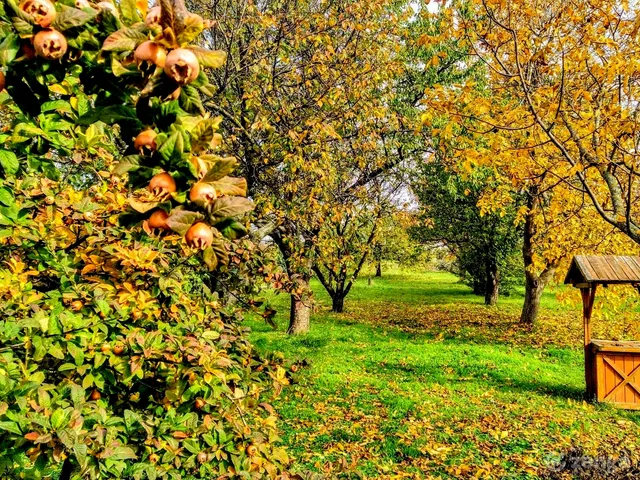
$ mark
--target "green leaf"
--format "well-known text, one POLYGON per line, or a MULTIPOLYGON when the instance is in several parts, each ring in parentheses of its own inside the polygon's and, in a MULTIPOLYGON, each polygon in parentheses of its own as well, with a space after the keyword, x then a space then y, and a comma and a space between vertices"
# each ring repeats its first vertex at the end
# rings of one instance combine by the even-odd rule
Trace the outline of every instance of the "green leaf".
POLYGON ((222 240, 218 238, 214 238, 211 248, 212 248, 217 258, 220 265, 228 265, 229 261, 229 256, 224 244, 222 240))
POLYGON ((0 163, 6 175, 14 175, 18 172, 20 165, 17 156, 12 152, 5 150, 0 150, 0 163))
POLYGON ((98 12, 92 9, 82 10, 64 5, 61 5, 60 8, 52 25, 53 28, 59 31, 64 31, 73 28, 82 26, 97 16, 98 12))
POLYGON ((41 109, 42 112, 56 111, 68 113, 72 113, 74 111, 68 101, 62 100, 55 100, 53 101, 46 102, 42 104, 41 109))
POLYGON ((27 36, 33 34, 33 25, 26 20, 22 18, 18 17, 12 17, 11 19, 13 26, 18 33, 23 36, 27 36))
POLYGON ((192 146, 192 151, 196 152, 207 149, 214 137, 214 135, 218 129, 221 121, 220 117, 203 119, 202 121, 198 122, 190 133, 192 146))
POLYGON ((198 60, 201 67, 206 68, 219 68, 225 65, 226 59, 226 52, 219 50, 214 51, 195 46, 189 47, 195 55, 198 60))
POLYGON ((232 218, 228 218, 213 226, 225 237, 231 240, 235 240, 243 237, 247 235, 247 231, 244 225, 232 218))
POLYGON ((0 65, 6 66, 12 62, 16 57, 18 53, 20 48, 20 44, 18 35, 10 34, 0 44, 0 65))
POLYGON ((212 166, 202 180, 204 182, 210 183, 221 179, 226 176, 232 171, 233 171, 237 164, 237 160, 232 157, 225 157, 225 158, 213 155, 206 155, 201 157, 207 164, 213 164, 212 166))
POLYGON ((205 111, 202 102, 199 91, 195 88, 189 85, 184 85, 181 89, 179 100, 180 107, 185 111, 189 113, 198 113, 204 115, 205 111))
POLYGON ((79 443, 73 446, 73 450, 77 461, 81 468, 84 468, 86 464, 88 448, 87 445, 79 443))
POLYGON ((184 142, 181 132, 176 131, 162 144, 158 150, 158 153, 167 161, 176 160, 180 159, 184 150, 184 142))
POLYGON ((123 18, 132 24, 136 23, 142 20, 140 16, 136 7, 136 0, 121 0, 120 4, 119 4, 122 15, 123 18))
POLYGON ((203 219, 204 217, 201 213, 179 209, 174 209, 169 217, 166 221, 167 225, 174 231, 181 235, 185 235, 189 228, 198 221, 203 219))
POLYGON ((82 349, 73 343, 69 342, 67 345, 67 350, 74 360, 76 366, 81 366, 84 362, 84 353, 82 349))
POLYGON ((177 36, 177 40, 178 44, 182 45, 186 45, 190 43, 194 40, 201 34, 204 29, 204 22, 202 17, 198 15, 193 13, 189 13, 184 20, 184 27, 180 34, 177 36))
POLYGON ((131 51, 135 50, 136 46, 146 40, 147 40, 147 36, 142 29, 125 27, 110 35, 104 42, 102 46, 102 50, 116 52, 131 51))
POLYGON ((0 430, 3 430, 8 431, 17 435, 22 435, 22 433, 17 424, 13 422, 7 421, 3 421, 1 422, 0 423, 0 430))
POLYGON ((209 215, 213 218, 222 218, 238 216, 253 210, 254 206, 251 201, 243 197, 225 197, 221 198, 218 198, 213 204, 209 215))
POLYGON ((207 247, 203 252, 203 260, 206 266, 212 271, 216 270, 219 264, 218 259, 212 247, 207 247))
POLYGON ((90 125, 98 121, 101 121, 109 125, 123 122, 131 122, 137 124, 141 129, 142 125, 138 119, 135 111, 133 108, 122 105, 113 105, 111 106, 94 108, 78 119, 77 123, 81 125, 90 125))
POLYGON ((9 207, 14 204, 14 197, 13 193, 11 189, 7 187, 0 187, 0 203, 4 205, 5 206, 9 207))
POLYGON ((115 166, 114 170, 114 174, 121 175, 133 170, 137 169, 140 165, 141 157, 138 155, 130 155, 125 157, 115 166))
POLYGON ((50 419, 51 425, 54 430, 57 430, 63 427, 67 422, 67 416, 65 411, 60 408, 56 408, 53 412, 50 419))
POLYGON ((111 460, 125 460, 138 458, 132 448, 121 446, 123 447, 118 447, 114 449, 108 457, 111 460))

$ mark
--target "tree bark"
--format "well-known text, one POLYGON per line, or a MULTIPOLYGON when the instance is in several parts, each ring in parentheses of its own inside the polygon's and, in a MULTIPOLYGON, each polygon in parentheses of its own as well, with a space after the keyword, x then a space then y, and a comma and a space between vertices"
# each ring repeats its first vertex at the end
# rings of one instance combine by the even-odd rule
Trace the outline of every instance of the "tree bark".
POLYGON ((376 270, 375 277, 382 277, 381 262, 379 259, 376 264, 376 270))
POLYGON ((499 276, 498 267, 495 262, 490 262, 487 266, 486 291, 485 289, 485 305, 491 306, 496 305, 498 300, 499 294, 499 276))
MULTIPOLYGON (((306 293, 299 297, 291 294, 290 314, 289 327, 286 333, 294 335, 306 333, 309 331, 310 327, 311 311, 311 298, 306 293)), ((301 284, 306 282, 305 289, 310 292, 309 281, 300 279, 297 283, 301 284)))
POLYGON ((332 299, 332 312, 337 313, 342 313, 344 310, 344 296, 340 294, 336 294, 332 299))
POLYGON ((529 210, 525 218, 523 242, 523 256, 525 271, 525 297, 520 319, 520 323, 528 325, 534 325, 539 315, 541 297, 546 286, 553 276, 557 267, 557 263, 551 263, 547 265, 540 275, 536 274, 534 270, 533 259, 534 253, 533 238, 536 232, 533 209, 535 205, 535 197, 536 191, 532 191, 528 203, 529 210))
POLYGON ((530 325, 534 324, 539 314, 541 296, 547 283, 542 278, 530 271, 525 271, 525 298, 520 318, 520 322, 524 324, 530 325))
MULTIPOLYGON (((283 257, 287 273, 290 280, 295 283, 296 290, 301 291, 301 294, 291 294, 290 299, 290 310, 289 325, 287 333, 292 334, 300 334, 309 332, 312 307, 312 295, 310 287, 310 274, 300 273, 296 268, 292 260, 293 253, 291 249, 283 239, 283 233, 279 228, 271 232, 271 236, 278 247, 283 257)), ((309 263, 307 271, 311 272, 311 259, 306 259, 309 263)), ((291 237, 296 238, 289 231, 291 237)))

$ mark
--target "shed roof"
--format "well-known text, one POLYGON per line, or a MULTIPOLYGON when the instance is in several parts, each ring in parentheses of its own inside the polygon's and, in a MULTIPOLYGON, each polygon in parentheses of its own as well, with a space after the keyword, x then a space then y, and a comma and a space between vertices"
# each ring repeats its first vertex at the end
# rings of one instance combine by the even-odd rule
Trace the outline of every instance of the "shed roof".
POLYGON ((586 255, 579 255, 574 257, 567 275, 565 279, 565 283, 577 284, 586 283, 615 284, 618 283, 640 283, 640 256, 586 255))

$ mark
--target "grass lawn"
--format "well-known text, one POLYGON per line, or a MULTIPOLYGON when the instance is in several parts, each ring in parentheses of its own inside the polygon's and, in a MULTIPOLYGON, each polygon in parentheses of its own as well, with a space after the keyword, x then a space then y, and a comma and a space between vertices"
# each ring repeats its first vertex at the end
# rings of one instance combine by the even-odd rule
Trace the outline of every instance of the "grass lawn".
MULTIPOLYGON (((538 478, 559 453, 578 445, 590 454, 639 450, 640 414, 583 402, 584 379, 579 305, 562 305, 553 294, 545 294, 542 321, 531 331, 517 325, 521 294, 501 299, 499 307, 488 308, 453 276, 445 273, 410 273, 394 271, 368 285, 365 278, 359 281, 346 301, 346 312, 340 315, 329 313, 329 300, 318 284, 314 285, 318 305, 309 334, 293 338, 285 335, 288 297, 273 296, 271 301, 278 310, 278 332, 255 320, 246 320, 252 328, 252 340, 260 351, 281 351, 289 362, 305 360, 310 364, 294 374, 295 384, 285 390, 275 406, 281 418, 283 441, 296 461, 294 470, 301 472, 313 471, 343 478, 476 478, 517 479, 538 478)), ((635 328, 614 320, 596 323, 596 332, 618 338, 635 334, 635 328)))

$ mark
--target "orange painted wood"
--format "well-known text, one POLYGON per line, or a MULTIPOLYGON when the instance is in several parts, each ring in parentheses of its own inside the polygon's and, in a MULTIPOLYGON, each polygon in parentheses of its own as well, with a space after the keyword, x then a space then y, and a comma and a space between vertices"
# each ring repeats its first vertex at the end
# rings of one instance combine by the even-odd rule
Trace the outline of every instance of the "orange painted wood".
POLYGON ((621 407, 633 409, 640 408, 640 352, 627 352, 617 351, 613 352, 596 350, 596 345, 591 345, 588 357, 591 364, 589 371, 593 385, 593 391, 598 401, 609 402, 621 407))

